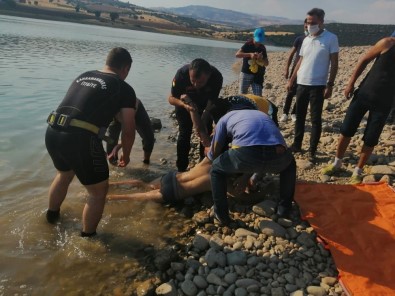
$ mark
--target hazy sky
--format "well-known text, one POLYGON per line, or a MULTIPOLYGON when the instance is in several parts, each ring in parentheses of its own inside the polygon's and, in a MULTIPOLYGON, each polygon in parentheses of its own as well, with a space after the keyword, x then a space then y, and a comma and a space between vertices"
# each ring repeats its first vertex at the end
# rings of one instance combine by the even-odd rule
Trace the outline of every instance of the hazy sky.
POLYGON ((190 5, 202 5, 254 14, 254 13, 267 16, 276 16, 285 17, 291 19, 304 19, 307 11, 314 7, 325 9, 327 20, 334 20, 339 22, 352 23, 379 24, 395 24, 395 0, 198 0, 129 0, 129 3, 145 7, 180 7, 190 5))

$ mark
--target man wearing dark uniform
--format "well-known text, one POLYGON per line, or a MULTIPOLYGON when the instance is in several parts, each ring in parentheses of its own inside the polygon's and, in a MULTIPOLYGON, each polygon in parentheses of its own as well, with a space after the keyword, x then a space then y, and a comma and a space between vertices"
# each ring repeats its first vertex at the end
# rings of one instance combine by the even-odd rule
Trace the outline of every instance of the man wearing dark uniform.
POLYGON ((64 99, 58 107, 48 118, 48 126, 45 139, 47 149, 57 170, 57 174, 49 190, 49 207, 47 213, 47 222, 54 223, 58 220, 61 205, 66 196, 69 185, 75 175, 88 191, 88 197, 82 214, 82 236, 91 236, 96 234, 96 229, 102 215, 108 188, 109 169, 105 152, 101 141, 106 139, 104 134, 109 124, 116 115, 122 123, 122 147, 123 153, 118 164, 121 167, 125 167, 130 161, 129 156, 134 142, 135 132, 135 121, 136 96, 132 87, 124 81, 128 75, 132 63, 132 59, 128 51, 122 48, 114 48, 109 52, 104 68, 100 71, 95 70, 83 73, 73 81, 64 99))
MULTIPOLYGON (((154 147, 155 141, 154 130, 152 126, 150 118, 141 100, 137 98, 136 105, 135 123, 137 132, 140 136, 142 141, 143 155, 143 164, 150 164, 150 160, 152 152, 154 147)), ((111 164, 116 164, 118 159, 117 156, 118 146, 118 142, 122 127, 121 123, 114 119, 110 124, 108 130, 108 135, 112 140, 111 144, 107 142, 106 149, 108 155, 108 159, 111 164)))
MULTIPOLYGON (((178 70, 172 82, 171 94, 168 99, 170 104, 175 106, 175 111, 176 117, 179 127, 179 133, 177 143, 177 167, 180 172, 188 170, 190 145, 193 124, 190 112, 195 110, 201 116, 205 108, 218 98, 222 86, 223 80, 222 74, 213 66, 203 59, 195 59, 189 64, 185 65, 178 70)), ((209 146, 210 142, 206 143, 208 139, 201 139, 204 143, 200 145, 200 157, 204 158, 204 146, 209 146)), ((201 126, 201 122, 194 123, 201 126)), ((207 127, 209 131, 211 127, 207 127)))
POLYGON ((364 115, 369 111, 369 115, 363 138, 364 143, 360 155, 358 163, 354 170, 349 183, 354 184, 362 183, 363 172, 363 168, 370 156, 374 148, 378 143, 381 134, 392 106, 395 93, 395 33, 394 36, 384 38, 377 42, 365 55, 361 57, 354 71, 344 92, 347 99, 353 97, 342 125, 339 141, 337 148, 335 161, 323 169, 322 173, 326 175, 331 175, 339 171, 342 165, 342 159, 353 135, 355 134, 364 115), (354 91, 354 85, 356 81, 368 64, 375 59, 375 61, 372 67, 361 83, 358 89, 354 91))

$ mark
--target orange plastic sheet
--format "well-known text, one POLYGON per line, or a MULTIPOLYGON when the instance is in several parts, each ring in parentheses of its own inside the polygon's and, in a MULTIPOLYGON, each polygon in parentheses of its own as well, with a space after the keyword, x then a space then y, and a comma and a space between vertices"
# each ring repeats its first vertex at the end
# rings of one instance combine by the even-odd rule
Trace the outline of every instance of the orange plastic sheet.
POLYGON ((295 199, 301 209, 302 217, 306 218, 317 233, 322 238, 329 248, 339 271, 339 280, 349 295, 377 296, 384 295, 395 295, 395 191, 385 183, 353 185, 309 184, 298 183, 296 189, 295 199))

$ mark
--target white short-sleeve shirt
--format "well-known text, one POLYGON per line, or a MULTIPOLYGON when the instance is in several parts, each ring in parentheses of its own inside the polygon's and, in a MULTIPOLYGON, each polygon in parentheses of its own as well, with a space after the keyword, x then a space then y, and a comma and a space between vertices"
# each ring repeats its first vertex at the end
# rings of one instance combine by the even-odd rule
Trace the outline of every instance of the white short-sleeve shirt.
POLYGON ((304 40, 299 55, 303 57, 303 59, 297 74, 297 83, 303 85, 326 85, 330 62, 330 55, 339 51, 338 39, 336 35, 328 31, 324 30, 319 36, 307 36, 304 40))

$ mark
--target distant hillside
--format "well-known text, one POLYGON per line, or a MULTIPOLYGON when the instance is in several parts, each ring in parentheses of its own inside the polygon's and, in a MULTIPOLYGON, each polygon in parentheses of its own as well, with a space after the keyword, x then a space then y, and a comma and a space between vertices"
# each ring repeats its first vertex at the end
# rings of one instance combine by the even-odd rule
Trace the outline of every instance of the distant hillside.
MULTIPOLYGON (((230 10, 219 9, 205 6, 190 6, 173 9, 179 12, 154 10, 115 0, 0 0, 0 14, 10 15, 43 19, 74 22, 115 27, 119 28, 188 36, 240 41, 244 41, 251 37, 254 29, 259 26, 263 26, 267 32, 265 44, 290 47, 293 43, 295 36, 301 34, 303 28, 301 23, 296 25, 284 24, 293 20, 271 16, 251 15, 230 10), (184 15, 180 15, 180 11, 184 11, 184 15), (188 11, 189 15, 185 15, 188 11)), ((340 46, 347 46, 371 45, 377 42, 380 38, 390 35, 394 29, 394 25, 373 25, 331 23, 326 25, 327 29, 338 35, 340 46)))
MULTIPOLYGON (((372 45, 376 43, 380 38, 387 37, 394 31, 394 25, 383 25, 361 24, 331 23, 325 25, 325 28, 338 36, 340 46, 349 46, 372 45)), ((302 25, 273 25, 271 26, 265 26, 266 35, 266 39, 265 43, 273 45, 291 47, 296 36, 303 33, 303 29, 302 25)), ((226 39, 242 40, 246 40, 252 36, 253 27, 248 30, 241 30, 233 32, 230 34, 222 33, 226 39)))
POLYGON ((43 19, 75 22, 137 30, 148 31, 162 33, 184 35, 199 37, 211 37, 213 32, 215 32, 219 29, 205 22, 202 22, 190 17, 182 16, 171 13, 153 10, 116 0, 0 0, 0 14, 10 15, 43 19))
POLYGON ((214 24, 222 24, 228 27, 241 29, 243 28, 258 27, 267 25, 284 24, 295 24, 302 23, 299 21, 291 20, 286 18, 273 16, 264 16, 256 14, 255 15, 224 9, 220 9, 207 6, 195 5, 190 5, 190 6, 171 8, 156 7, 151 9, 169 12, 176 14, 190 17, 205 21, 214 24))

